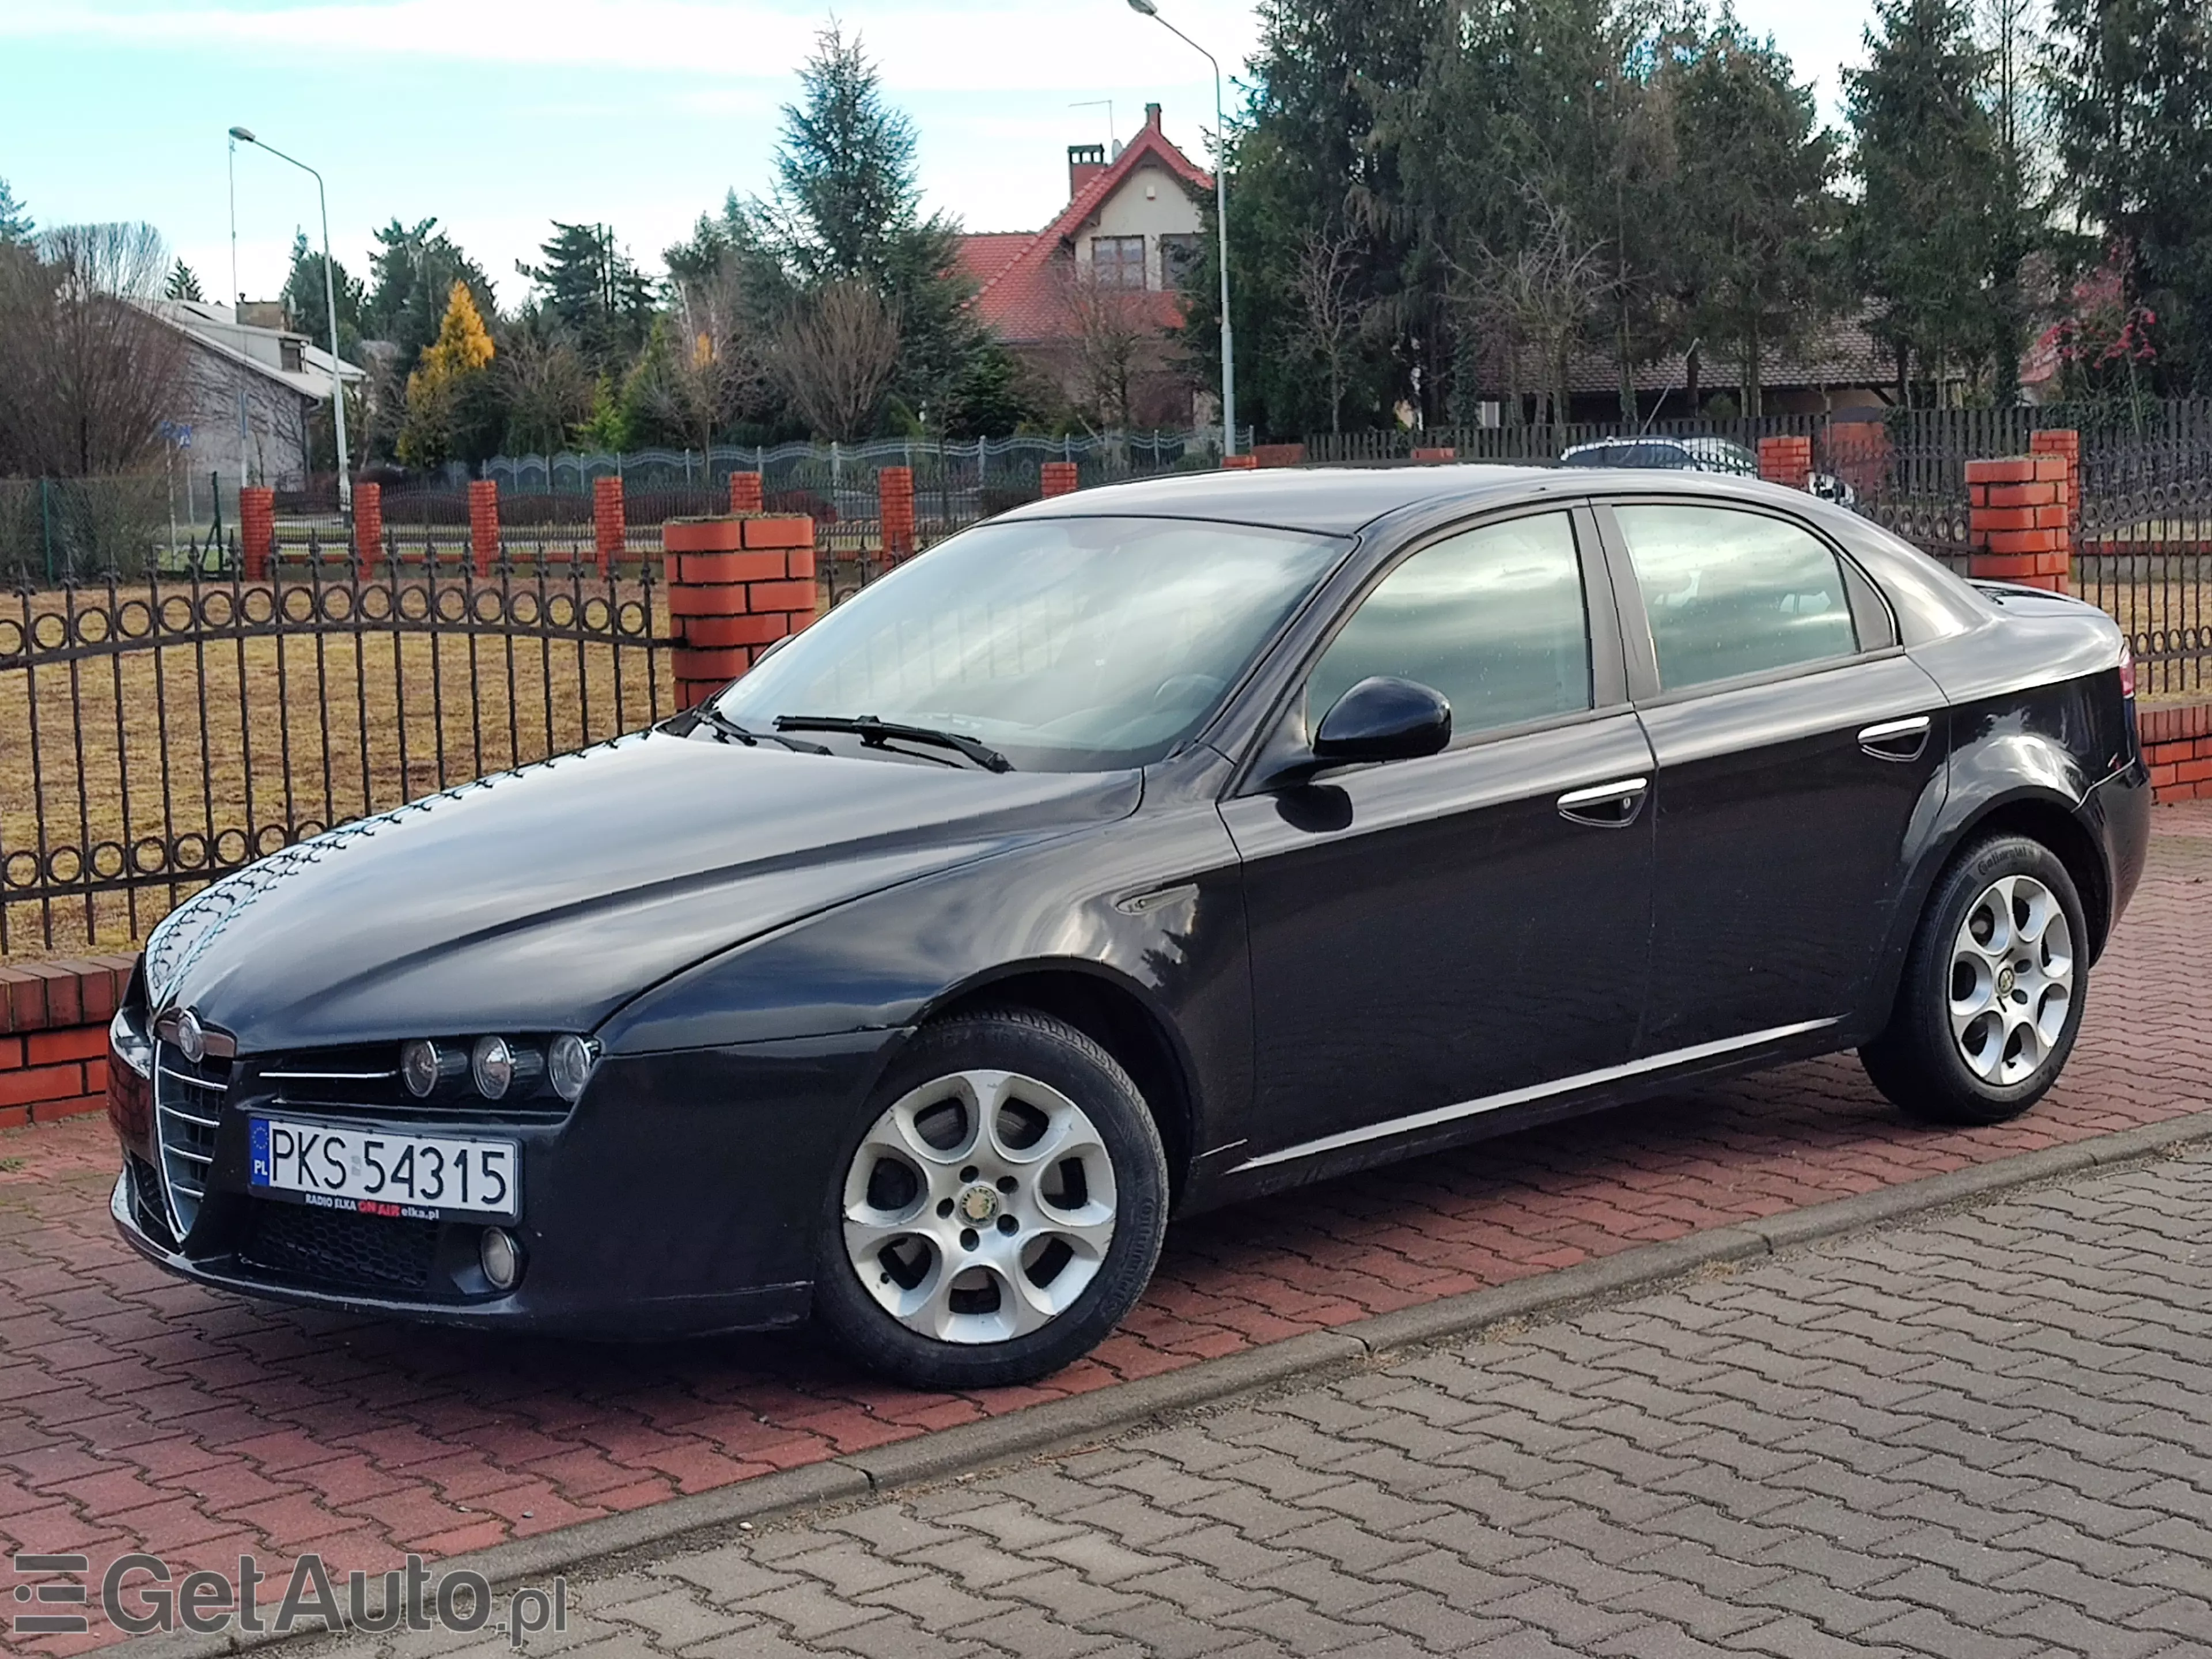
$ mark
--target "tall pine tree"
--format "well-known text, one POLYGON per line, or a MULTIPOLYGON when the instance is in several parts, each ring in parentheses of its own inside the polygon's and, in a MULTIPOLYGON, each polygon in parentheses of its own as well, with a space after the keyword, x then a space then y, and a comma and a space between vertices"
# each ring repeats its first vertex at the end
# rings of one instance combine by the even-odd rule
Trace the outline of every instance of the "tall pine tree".
POLYGON ((1948 370, 1984 365, 2009 341, 1998 291, 2010 216, 2019 205, 2008 198, 2007 161, 1989 96, 1990 55, 1976 42, 1966 0, 1876 0, 1875 26, 1867 31, 1868 68, 1846 75, 1846 108, 1855 139, 1851 164, 1862 188, 1847 221, 1846 245, 1858 289, 1874 307, 1873 331, 1895 355, 1900 401, 1911 403, 1917 380, 1941 386, 1948 370))
POLYGON ((568 334, 586 361, 598 372, 618 371, 643 345, 652 315, 652 288, 605 225, 574 224, 555 221, 552 236, 540 246, 544 263, 535 266, 518 261, 517 270, 541 289, 543 308, 568 334))

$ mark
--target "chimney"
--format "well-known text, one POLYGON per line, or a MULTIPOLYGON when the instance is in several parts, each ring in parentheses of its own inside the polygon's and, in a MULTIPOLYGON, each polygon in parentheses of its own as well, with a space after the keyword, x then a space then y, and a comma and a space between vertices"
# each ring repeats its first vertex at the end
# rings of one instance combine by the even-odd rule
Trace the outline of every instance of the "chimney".
POLYGON ((1161 130, 1163 122, 1163 106, 1158 103, 1147 103, 1145 106, 1146 128, 1156 131, 1161 130))
POLYGON ((1067 152, 1069 173, 1070 201, 1075 199, 1093 179, 1104 171, 1107 164, 1104 146, 1097 144, 1068 145, 1067 152))

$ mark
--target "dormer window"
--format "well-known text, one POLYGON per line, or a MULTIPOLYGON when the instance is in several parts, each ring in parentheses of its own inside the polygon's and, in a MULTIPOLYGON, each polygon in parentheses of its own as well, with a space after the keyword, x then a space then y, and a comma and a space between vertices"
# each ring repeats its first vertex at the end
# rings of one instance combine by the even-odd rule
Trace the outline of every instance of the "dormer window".
POLYGON ((304 341, 298 337, 281 337, 279 343, 281 368, 284 373, 299 373, 304 370, 304 341))
POLYGON ((1146 237, 1140 236, 1093 237, 1091 243, 1091 275, 1094 284, 1100 289, 1138 290, 1147 289, 1146 237))

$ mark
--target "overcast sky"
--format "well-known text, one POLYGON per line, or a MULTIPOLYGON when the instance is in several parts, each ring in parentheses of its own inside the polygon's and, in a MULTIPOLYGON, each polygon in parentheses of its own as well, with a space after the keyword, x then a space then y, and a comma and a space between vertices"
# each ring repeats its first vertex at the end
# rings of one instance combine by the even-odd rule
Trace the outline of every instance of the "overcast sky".
MULTIPOLYGON (((437 216, 495 280, 502 304, 521 297, 514 261, 532 256, 550 220, 605 221, 647 265, 731 186, 745 194, 764 188, 781 108, 796 91, 792 72, 830 9, 818 0, 0 0, 0 173, 40 222, 143 218, 156 224, 216 298, 231 286, 225 130, 241 124, 325 173, 337 257, 358 274, 375 224, 437 216)), ((1212 87, 1203 59, 1120 0, 839 0, 837 15, 862 34, 895 100, 915 118, 927 198, 978 230, 1037 228, 1066 199, 1065 145, 1109 136, 1128 137, 1148 99, 1164 105, 1169 135, 1196 149, 1212 123, 1212 87)), ((313 181, 267 155, 241 148, 235 162, 238 284, 255 298, 276 292, 295 228, 319 237, 313 181)), ((1744 21, 1774 34, 1833 113, 1838 67, 1857 61, 1869 0, 1737 0, 1744 21)), ((1162 0, 1163 10, 1237 70, 1257 36, 1249 0, 1162 0)))

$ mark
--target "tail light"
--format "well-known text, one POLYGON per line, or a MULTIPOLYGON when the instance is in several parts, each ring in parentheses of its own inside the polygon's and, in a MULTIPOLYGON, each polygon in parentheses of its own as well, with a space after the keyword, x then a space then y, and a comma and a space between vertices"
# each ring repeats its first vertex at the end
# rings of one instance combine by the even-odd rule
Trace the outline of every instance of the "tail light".
POLYGON ((2120 685, 2124 698, 2132 701, 2136 696, 2136 667, 2130 643, 2124 640, 2118 665, 2120 685))

